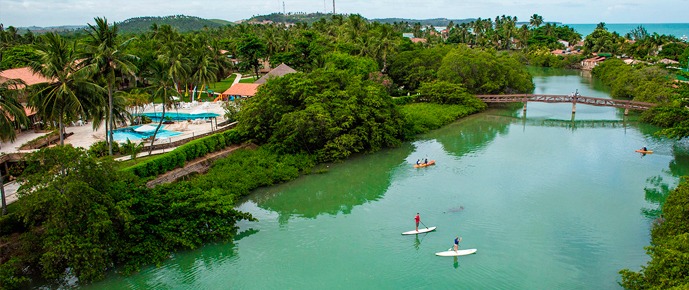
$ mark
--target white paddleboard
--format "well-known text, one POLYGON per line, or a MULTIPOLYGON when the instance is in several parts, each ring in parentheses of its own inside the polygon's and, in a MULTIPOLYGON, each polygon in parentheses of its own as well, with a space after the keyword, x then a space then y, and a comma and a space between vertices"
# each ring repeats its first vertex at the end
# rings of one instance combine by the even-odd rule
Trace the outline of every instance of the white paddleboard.
POLYGON ((401 233, 403 234, 401 235, 410 235, 424 233, 430 232, 436 229, 436 227, 430 227, 428 228, 419 228, 419 230, 418 231, 414 230, 401 233))
POLYGON ((435 255, 440 256, 460 256, 473 254, 477 252, 477 249, 466 249, 462 250, 455 251, 453 250, 435 253, 435 255))

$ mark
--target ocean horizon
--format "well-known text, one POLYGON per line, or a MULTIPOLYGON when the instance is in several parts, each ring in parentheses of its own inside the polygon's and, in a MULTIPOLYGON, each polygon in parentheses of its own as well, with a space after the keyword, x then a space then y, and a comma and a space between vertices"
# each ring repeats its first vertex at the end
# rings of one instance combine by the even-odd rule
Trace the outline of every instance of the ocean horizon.
MULTIPOLYGON (((689 34, 689 23, 605 23, 607 30, 611 32, 616 32, 620 35, 623 36, 640 26, 644 27, 649 34, 657 33, 660 35, 671 35, 681 39, 683 37, 687 37, 689 34)), ((581 34, 583 38, 593 32, 598 24, 568 24, 564 23, 558 25, 566 25, 573 28, 576 31, 581 34)))

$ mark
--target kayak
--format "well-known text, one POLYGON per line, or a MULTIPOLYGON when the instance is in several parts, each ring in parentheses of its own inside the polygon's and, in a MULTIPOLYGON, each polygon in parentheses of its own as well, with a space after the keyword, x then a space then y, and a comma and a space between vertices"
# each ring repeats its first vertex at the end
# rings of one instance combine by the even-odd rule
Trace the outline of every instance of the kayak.
POLYGON ((467 249, 465 250, 460 250, 456 251, 452 250, 441 252, 434 253, 436 254, 434 255, 441 256, 461 256, 473 254, 477 252, 477 249, 467 249))
POLYGON ((435 165, 435 160, 432 160, 428 161, 428 163, 414 164, 414 167, 417 168, 426 167, 431 165, 435 165))
POLYGON ((651 154, 654 152, 651 150, 635 150, 635 152, 646 154, 651 154))
POLYGON ((435 230, 437 228, 435 227, 431 227, 427 228, 419 228, 419 230, 418 231, 414 230, 401 233, 403 234, 401 235, 410 235, 424 233, 430 232, 435 230))

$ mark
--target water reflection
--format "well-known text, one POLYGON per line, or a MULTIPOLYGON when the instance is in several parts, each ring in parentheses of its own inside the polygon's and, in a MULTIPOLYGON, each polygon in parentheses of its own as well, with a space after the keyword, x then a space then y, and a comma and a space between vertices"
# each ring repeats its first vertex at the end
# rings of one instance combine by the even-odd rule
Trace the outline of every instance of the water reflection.
MULTIPOLYGON (((505 135, 509 131, 508 127, 514 119, 488 113, 469 117, 429 133, 423 136, 424 139, 434 139, 442 145, 446 153, 455 156, 463 156, 467 154, 479 151, 486 147, 493 140, 499 135, 505 135)), ((490 113, 498 111, 491 110, 490 113)))
POLYGON ((660 217, 661 211, 662 206, 667 198, 671 189, 669 184, 664 182, 662 176, 655 176, 647 179, 647 183, 651 186, 644 188, 645 196, 645 200, 652 204, 656 206, 655 208, 643 208, 642 212, 644 216, 651 219, 660 217))
POLYGON ((324 165, 327 170, 327 173, 307 175, 285 184, 259 189, 250 195, 250 200, 254 202, 261 208, 279 213, 278 222, 285 225, 292 216, 314 218, 321 214, 329 214, 334 215, 340 213, 349 214, 354 207, 381 198, 391 184, 393 172, 402 166, 407 166, 406 158, 410 155, 414 148, 411 144, 407 143, 399 148, 385 150, 376 154, 366 155, 348 159, 346 167, 335 164, 324 165))
POLYGON ((454 260, 453 263, 453 267, 456 269, 460 268, 459 267, 458 257, 456 256, 454 256, 453 259, 454 260))

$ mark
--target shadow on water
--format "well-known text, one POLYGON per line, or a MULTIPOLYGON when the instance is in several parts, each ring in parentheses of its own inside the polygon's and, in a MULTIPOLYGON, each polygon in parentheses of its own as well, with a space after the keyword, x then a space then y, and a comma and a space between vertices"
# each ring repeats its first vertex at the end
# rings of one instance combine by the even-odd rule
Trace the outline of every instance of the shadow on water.
POLYGON ((335 215, 339 213, 349 214, 355 206, 377 200, 382 197, 392 182, 391 177, 396 169, 408 165, 405 159, 410 155, 414 148, 412 144, 406 143, 399 148, 383 150, 375 154, 364 155, 348 159, 345 167, 337 163, 324 165, 328 172, 321 174, 314 174, 301 177, 291 182, 271 187, 258 189, 249 196, 249 200, 255 202, 260 208, 273 211, 279 214, 278 220, 280 224, 285 224, 291 216, 314 218, 322 214, 335 215))

